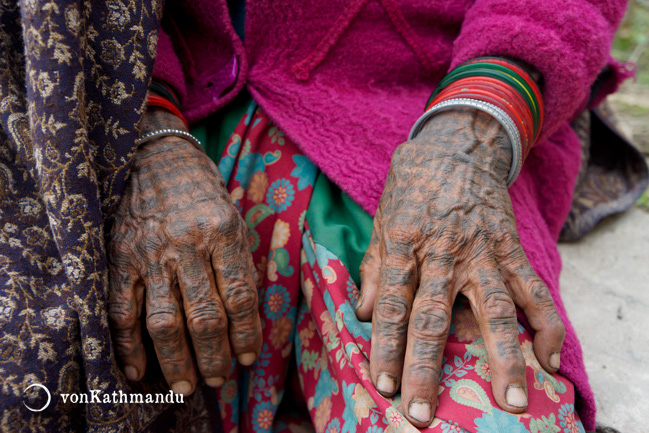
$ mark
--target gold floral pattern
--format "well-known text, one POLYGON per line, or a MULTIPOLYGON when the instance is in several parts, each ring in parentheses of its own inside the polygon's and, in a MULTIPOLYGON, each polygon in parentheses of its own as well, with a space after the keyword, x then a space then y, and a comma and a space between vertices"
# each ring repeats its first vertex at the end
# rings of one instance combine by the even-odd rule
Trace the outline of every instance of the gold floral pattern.
POLYGON ((44 426, 53 431, 139 431, 163 423, 165 431, 187 431, 207 424, 208 415, 201 392, 191 397, 189 404, 74 404, 62 400, 59 394, 92 390, 150 393, 166 391, 167 385, 153 375, 143 384, 128 383, 114 362, 106 309, 107 283, 105 237, 128 177, 153 65, 162 6, 160 1, 113 0, 101 3, 88 0, 22 0, 17 2, 0 1, 0 206, 0 391, 0 431, 41 432, 44 426), (33 382, 45 385, 53 395, 49 409, 36 414, 26 410, 24 389, 33 382))

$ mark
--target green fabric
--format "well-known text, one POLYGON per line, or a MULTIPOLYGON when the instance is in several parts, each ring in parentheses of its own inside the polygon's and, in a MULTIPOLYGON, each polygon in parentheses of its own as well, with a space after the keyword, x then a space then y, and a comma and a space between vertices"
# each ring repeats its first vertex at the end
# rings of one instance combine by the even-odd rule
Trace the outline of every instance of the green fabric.
POLYGON ((322 172, 316 178, 313 194, 307 212, 306 219, 310 229, 313 240, 326 248, 338 257, 347 268, 354 282, 359 286, 360 282, 359 268, 363 257, 368 247, 372 231, 373 218, 336 185, 331 182, 322 172))
MULTIPOLYGON (((347 268, 356 285, 360 285, 359 267, 370 241, 373 218, 337 186, 330 181, 323 173, 319 172, 315 182, 313 193, 307 212, 306 218, 313 240, 326 248, 338 257, 347 268)), ((244 91, 223 109, 192 127, 191 132, 205 147, 208 156, 218 165, 220 159, 233 132, 238 124, 254 102, 249 93, 244 91)))
POLYGON ((204 146, 207 154, 217 165, 234 130, 253 102, 252 98, 248 92, 244 90, 233 100, 225 107, 214 114, 192 126, 191 132, 204 146))

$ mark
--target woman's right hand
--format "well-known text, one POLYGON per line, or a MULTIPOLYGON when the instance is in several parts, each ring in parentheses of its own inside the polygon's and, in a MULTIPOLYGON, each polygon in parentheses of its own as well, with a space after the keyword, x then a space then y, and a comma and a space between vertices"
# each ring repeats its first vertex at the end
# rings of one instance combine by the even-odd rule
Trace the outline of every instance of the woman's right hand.
MULTIPOLYGON (((137 150, 131 174, 112 228, 108 255, 110 272, 109 317, 117 358, 129 380, 139 380, 144 376, 147 362, 141 334, 140 316, 146 311, 146 327, 152 339, 162 372, 174 392, 186 395, 193 393, 197 384, 197 369, 209 386, 220 386, 230 373, 232 355, 243 365, 251 365, 260 353, 262 344, 261 322, 259 317, 257 291, 252 275, 253 265, 247 242, 247 234, 245 224, 231 201, 223 180, 213 162, 186 140, 176 137, 167 137, 147 142, 137 150), (193 345, 195 360, 189 345, 193 345)), ((168 128, 186 130, 178 118, 161 109, 150 108, 144 119, 144 132, 168 128)))
POLYGON ((374 221, 372 238, 361 268, 361 299, 357 307, 357 316, 363 320, 372 320, 372 342, 370 358, 370 373, 377 390, 386 397, 392 397, 400 387, 404 414, 413 425, 422 429, 430 424, 435 414, 446 340, 450 328, 453 305, 459 293, 467 297, 480 328, 488 359, 493 395, 500 408, 513 413, 523 413, 527 408, 527 381, 525 360, 519 343, 516 305, 522 309, 535 333, 534 350, 540 364, 552 374, 560 367, 560 356, 565 330, 548 289, 531 266, 520 243, 515 217, 506 181, 512 158, 512 147, 505 130, 495 118, 475 109, 459 108, 440 113, 430 119, 418 137, 399 146, 393 154, 390 170, 374 221))

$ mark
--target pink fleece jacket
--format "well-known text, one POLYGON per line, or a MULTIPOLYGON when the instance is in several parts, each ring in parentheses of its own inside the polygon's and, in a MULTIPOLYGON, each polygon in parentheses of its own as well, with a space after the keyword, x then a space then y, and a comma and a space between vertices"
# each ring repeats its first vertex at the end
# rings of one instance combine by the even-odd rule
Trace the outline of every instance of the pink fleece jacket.
POLYGON ((518 180, 510 190, 523 247, 537 272, 549 286, 567 329, 561 361, 561 372, 574 383, 578 394, 577 408, 587 430, 595 429, 595 404, 583 364, 581 348, 561 302, 558 284, 561 262, 555 242, 569 209, 580 162, 580 143, 567 122, 587 103, 591 84, 607 62, 613 36, 624 12, 627 0, 262 0, 246 0, 245 44, 235 35, 225 0, 167 0, 154 75, 172 85, 182 97, 184 113, 190 122, 200 120, 226 104, 246 85, 261 107, 323 172, 372 215, 376 211, 394 148, 403 142, 437 82, 456 64, 481 55, 499 55, 520 59, 536 67, 544 77, 543 95, 547 112, 541 140, 533 150, 518 180))

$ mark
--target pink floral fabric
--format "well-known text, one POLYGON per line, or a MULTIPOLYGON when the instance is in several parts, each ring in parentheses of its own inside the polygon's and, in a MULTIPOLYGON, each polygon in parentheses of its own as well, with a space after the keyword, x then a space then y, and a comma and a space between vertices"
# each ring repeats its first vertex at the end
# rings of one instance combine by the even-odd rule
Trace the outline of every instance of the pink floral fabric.
MULTIPOLYGON (((341 260, 311 236, 305 218, 318 170, 260 109, 252 107, 236 128, 219 163, 219 168, 227 182, 233 201, 248 225, 250 247, 254 260, 264 338, 262 353, 251 369, 234 365, 230 379, 217 391, 224 432, 297 432, 356 433, 419 432, 403 416, 399 395, 389 400, 378 394, 369 378, 369 363, 371 324, 358 321, 353 311, 359 291, 341 260), (300 416, 300 400, 306 409, 300 416)), ((454 308, 451 330, 445 350, 443 370, 438 393, 439 403, 434 421, 424 432, 533 433, 576 433, 585 431, 574 409, 575 392, 572 383, 560 375, 546 373, 535 358, 530 334, 519 324, 519 338, 527 365, 529 407, 527 412, 519 415, 509 414, 498 407, 491 392, 489 363, 479 329, 466 299, 459 299, 454 308)))

